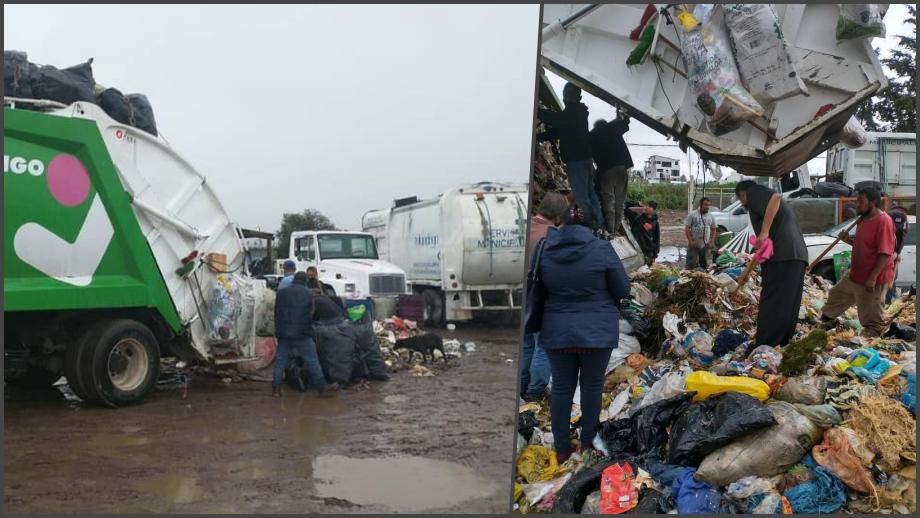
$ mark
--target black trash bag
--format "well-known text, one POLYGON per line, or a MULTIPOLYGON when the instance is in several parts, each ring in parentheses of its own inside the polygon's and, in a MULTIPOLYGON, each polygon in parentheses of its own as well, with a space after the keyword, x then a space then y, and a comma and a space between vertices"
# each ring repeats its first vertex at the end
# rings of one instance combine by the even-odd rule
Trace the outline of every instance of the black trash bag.
POLYGON ((647 338, 651 329, 651 325, 647 319, 640 314, 634 311, 626 309, 620 309, 620 317, 628 322, 632 328, 632 332, 628 334, 636 337, 641 341, 647 338))
POLYGON ((539 424, 533 411, 526 411, 518 414, 518 432, 529 442, 534 432, 534 428, 539 424))
POLYGON ((600 489, 601 476, 605 468, 616 463, 622 463, 630 460, 629 456, 616 457, 609 459, 601 459, 593 466, 574 474, 559 491, 553 504, 552 514, 579 514, 589 494, 600 489))
POLYGON ((360 368, 357 374, 368 379, 376 381, 383 381, 388 379, 387 368, 382 352, 373 330, 373 326, 366 315, 362 321, 351 323, 352 329, 355 336, 356 350, 356 362, 360 368))
POLYGON ((343 386, 351 385, 354 366, 354 358, 356 350, 356 340, 354 331, 350 324, 343 321, 339 324, 327 326, 315 326, 314 331, 319 359, 327 381, 337 383, 343 386))
POLYGON ((132 94, 126 95, 114 88, 107 88, 97 96, 96 103, 111 117, 117 121, 137 128, 156 136, 157 131, 152 108, 146 97, 140 94, 132 94))
POLYGON ((750 432, 775 424, 776 420, 767 407, 754 397, 736 392, 729 392, 711 397, 701 402, 691 404, 688 409, 677 418, 671 429, 668 450, 668 463, 692 467, 697 467, 704 457, 719 448, 750 432))
POLYGON ((9 97, 24 98, 29 99, 34 98, 32 86, 32 81, 38 66, 28 61, 26 52, 10 50, 4 50, 4 95, 9 97))
POLYGON ((32 84, 33 94, 35 98, 51 100, 65 104, 69 104, 80 101, 95 102, 95 82, 91 68, 92 58, 85 63, 64 69, 59 69, 52 66, 40 66, 33 75, 32 84))
POLYGON ((661 448, 669 438, 665 428, 690 406, 690 401, 695 393, 689 392, 648 405, 629 417, 601 423, 598 434, 611 455, 633 454, 638 457, 651 456, 657 458, 660 454, 661 448))
POLYGON ((898 339, 912 342, 916 340, 916 329, 913 327, 895 322, 893 322, 884 337, 894 337, 898 339))
POLYGON ((316 389, 324 384, 326 380, 310 380, 308 372, 305 366, 305 360, 299 355, 293 355, 289 360, 284 372, 284 382, 293 389, 300 392, 306 392, 309 390, 316 389))

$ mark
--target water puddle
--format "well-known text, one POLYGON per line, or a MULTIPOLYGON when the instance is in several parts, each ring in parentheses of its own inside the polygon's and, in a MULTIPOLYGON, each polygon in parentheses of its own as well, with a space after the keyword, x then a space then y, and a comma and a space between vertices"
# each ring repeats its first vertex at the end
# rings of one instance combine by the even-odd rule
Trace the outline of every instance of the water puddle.
POLYGON ((408 401, 408 397, 404 395, 388 395, 383 398, 383 402, 387 404, 400 404, 404 403, 408 401))
POLYGON ((466 501, 490 496, 497 490, 493 483, 481 477, 471 468, 452 462, 409 456, 382 458, 353 458, 342 456, 329 455, 316 457, 313 463, 313 473, 318 496, 345 500, 363 506, 383 506, 394 511, 415 512, 431 509, 453 507, 466 501))

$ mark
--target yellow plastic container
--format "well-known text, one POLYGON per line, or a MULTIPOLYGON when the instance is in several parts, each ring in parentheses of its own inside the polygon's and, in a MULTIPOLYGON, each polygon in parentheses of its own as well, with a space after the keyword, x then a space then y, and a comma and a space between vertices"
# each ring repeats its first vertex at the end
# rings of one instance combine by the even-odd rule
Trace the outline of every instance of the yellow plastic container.
POLYGON ((719 376, 706 371, 693 371, 686 379, 687 390, 696 392, 693 401, 701 401, 711 396, 727 392, 737 392, 749 395, 763 401, 770 397, 770 388, 765 382, 757 379, 737 376, 719 376))

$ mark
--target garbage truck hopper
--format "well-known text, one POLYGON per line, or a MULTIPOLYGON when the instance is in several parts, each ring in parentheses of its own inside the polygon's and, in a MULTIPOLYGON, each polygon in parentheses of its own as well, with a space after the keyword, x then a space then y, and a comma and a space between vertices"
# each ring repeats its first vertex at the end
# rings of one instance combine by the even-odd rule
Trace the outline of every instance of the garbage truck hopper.
MULTIPOLYGON (((640 25, 647 4, 546 4, 543 10, 543 34, 541 48, 541 62, 544 67, 604 101, 627 109, 631 115, 653 129, 678 141, 684 149, 691 147, 703 158, 735 169, 744 175, 777 177, 787 173, 834 145, 840 139, 844 126, 860 104, 888 84, 868 38, 837 41, 835 32, 839 11, 838 4, 771 4, 778 22, 774 32, 781 32, 790 58, 807 92, 765 103, 763 114, 726 133, 714 134, 692 90, 681 44, 685 34, 675 4, 655 4, 658 14, 650 23, 655 29, 649 50, 635 66, 627 66, 626 60, 638 45, 629 35, 640 25)), ((731 61, 731 51, 724 58, 731 61)), ((882 13, 888 5, 880 5, 882 13)), ((721 14, 722 6, 714 12, 721 14)))
POLYGON ((79 102, 66 106, 48 102, 31 104, 43 110, 19 109, 26 102, 5 100, 4 117, 4 293, 6 380, 46 385, 63 375, 80 398, 116 407, 141 399, 155 384, 160 356, 170 355, 216 363, 236 362, 254 356, 255 312, 265 292, 264 283, 247 277, 240 234, 205 178, 161 138, 114 120, 93 103, 79 102))

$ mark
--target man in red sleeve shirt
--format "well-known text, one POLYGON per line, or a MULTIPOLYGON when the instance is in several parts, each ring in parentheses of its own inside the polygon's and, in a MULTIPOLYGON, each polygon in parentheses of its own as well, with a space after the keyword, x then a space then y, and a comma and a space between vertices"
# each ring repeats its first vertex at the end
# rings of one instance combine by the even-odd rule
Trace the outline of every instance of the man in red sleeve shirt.
POLYGON ((841 240, 853 246, 850 271, 830 292, 827 301, 822 310, 822 321, 828 324, 856 303, 859 320, 866 336, 879 336, 885 331, 884 312, 884 298, 887 285, 894 280, 893 256, 895 251, 895 234, 893 220, 880 209, 881 197, 877 190, 871 187, 860 189, 858 193, 857 210, 862 219, 857 225, 855 239, 851 239, 844 230, 841 234, 841 240))

